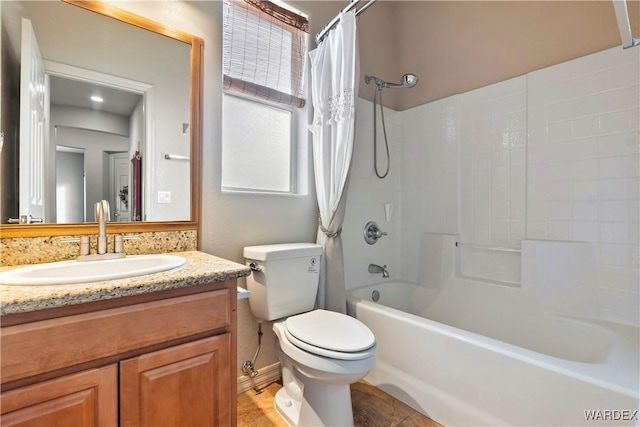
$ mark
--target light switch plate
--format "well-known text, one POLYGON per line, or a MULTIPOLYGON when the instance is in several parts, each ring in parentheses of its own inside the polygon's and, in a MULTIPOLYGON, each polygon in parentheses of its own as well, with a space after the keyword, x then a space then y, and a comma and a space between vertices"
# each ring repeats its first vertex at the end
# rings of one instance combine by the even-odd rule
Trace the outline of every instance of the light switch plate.
POLYGON ((171 192, 169 191, 158 191, 158 203, 161 204, 167 204, 171 203, 171 192))

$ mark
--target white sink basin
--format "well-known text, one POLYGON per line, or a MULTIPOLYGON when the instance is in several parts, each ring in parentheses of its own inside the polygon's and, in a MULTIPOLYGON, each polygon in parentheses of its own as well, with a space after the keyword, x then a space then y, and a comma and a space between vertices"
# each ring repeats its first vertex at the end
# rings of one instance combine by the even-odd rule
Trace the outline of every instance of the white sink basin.
POLYGON ((186 263, 186 259, 180 256, 170 255, 136 255, 119 259, 88 261, 68 261, 34 265, 13 269, 0 274, 0 284, 9 285, 57 285, 101 281, 133 277, 165 271, 182 266, 186 263))

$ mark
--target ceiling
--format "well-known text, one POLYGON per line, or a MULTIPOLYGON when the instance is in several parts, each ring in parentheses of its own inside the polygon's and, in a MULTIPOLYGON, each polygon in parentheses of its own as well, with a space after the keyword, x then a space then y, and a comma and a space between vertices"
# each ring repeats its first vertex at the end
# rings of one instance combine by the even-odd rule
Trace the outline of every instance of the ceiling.
POLYGON ((116 114, 127 117, 131 116, 142 95, 92 83, 55 76, 50 76, 50 97, 51 104, 82 108, 106 112, 116 114), (93 95, 98 95, 102 97, 105 102, 99 103, 93 102, 90 98, 93 95))

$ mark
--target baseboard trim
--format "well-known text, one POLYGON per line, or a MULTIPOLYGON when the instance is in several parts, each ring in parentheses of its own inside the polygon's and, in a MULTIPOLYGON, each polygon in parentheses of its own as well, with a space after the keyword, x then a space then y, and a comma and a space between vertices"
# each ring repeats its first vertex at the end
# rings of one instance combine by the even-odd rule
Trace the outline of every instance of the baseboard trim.
POLYGON ((280 364, 278 361, 277 363, 258 369, 258 374, 252 378, 243 375, 237 378, 237 386, 239 394, 256 387, 262 386, 277 380, 281 377, 281 371, 280 364))

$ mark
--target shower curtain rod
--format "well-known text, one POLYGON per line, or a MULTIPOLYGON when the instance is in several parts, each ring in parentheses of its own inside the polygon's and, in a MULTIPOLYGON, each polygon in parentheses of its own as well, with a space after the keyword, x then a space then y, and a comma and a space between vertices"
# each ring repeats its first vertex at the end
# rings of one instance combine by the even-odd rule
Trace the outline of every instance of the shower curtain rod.
POLYGON ((633 38, 631 31, 630 23, 626 1, 627 0, 612 0, 622 42, 622 47, 626 49, 627 48, 640 45, 640 38, 633 38))
MULTIPOLYGON (((321 31, 317 34, 315 39, 317 44, 319 44, 330 30, 334 27, 339 20, 339 13, 326 25, 325 25, 321 31)), ((363 12, 371 6, 377 0, 369 0, 366 4, 356 11, 356 16, 360 15, 363 12)), ((352 0, 340 13, 348 12, 356 6, 361 0, 352 0)))

